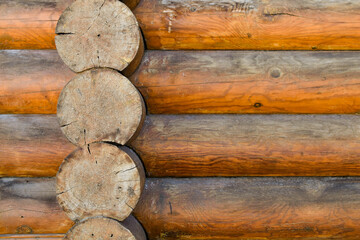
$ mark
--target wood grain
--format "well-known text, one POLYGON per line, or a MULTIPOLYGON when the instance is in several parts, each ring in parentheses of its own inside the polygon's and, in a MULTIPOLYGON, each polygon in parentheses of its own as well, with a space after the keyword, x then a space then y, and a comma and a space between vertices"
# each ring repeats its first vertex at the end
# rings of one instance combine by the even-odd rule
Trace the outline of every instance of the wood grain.
POLYGON ((61 163, 66 156, 73 151, 75 147, 65 138, 61 132, 60 127, 54 115, 18 115, 0 115, 0 176, 17 176, 21 177, 28 176, 39 176, 43 177, 50 176, 55 176, 61 163))
POLYGON ((91 217, 102 216, 122 221, 129 216, 138 202, 144 187, 145 175, 143 166, 138 156, 130 149, 124 146, 120 147, 107 143, 92 143, 83 148, 79 148, 66 157, 60 167, 56 177, 56 187, 57 201, 69 218, 76 222, 91 217))
POLYGON ((63 88, 59 97, 57 105, 57 115, 61 130, 70 142, 78 146, 84 146, 89 143, 100 141, 108 141, 124 145, 136 137, 143 123, 146 112, 144 101, 140 93, 136 88, 126 77, 114 70, 106 68, 94 68, 78 74, 63 88))
POLYGON ((0 239, 12 239, 16 240, 19 239, 34 240, 38 239, 45 240, 62 240, 64 236, 64 234, 3 234, 5 235, 0 235, 0 239))
MULTIPOLYGON (((143 161, 148 177, 233 176, 360 176, 360 164, 358 160, 360 153, 360 117, 356 115, 148 115, 138 137, 130 145, 143 161)), ((0 176, 54 176, 62 160, 74 149, 65 139, 61 133, 54 116, 44 115, 27 116, 17 115, 0 115, 0 176)))
MULTIPOLYGON (((0 49, 55 49, 55 28, 58 20, 61 14, 74 0, 14 0, 10 1, 4 0, 0 0, 0 49)), ((123 2, 133 9, 138 4, 139 0, 126 0, 123 2)))
POLYGON ((143 0, 135 10, 135 14, 144 33, 148 49, 241 49, 264 50, 340 50, 359 49, 360 45, 360 17, 357 13, 360 7, 360 2, 352 0, 348 0, 344 2, 313 0, 296 1, 288 0, 273 0, 269 1, 257 0, 246 1, 240 0, 211 1, 207 0, 143 0))
POLYGON ((131 78, 132 82, 137 86, 145 98, 149 112, 154 114, 203 113, 358 113, 360 109, 360 71, 358 65, 360 58, 359 52, 291 52, 225 51, 148 51, 139 69, 131 78))
MULTIPOLYGON (((360 113, 360 71, 358 65, 360 58, 359 52, 308 52, 266 51, 262 52, 246 51, 146 51, 142 62, 136 73, 129 78, 141 92, 146 102, 149 113, 170 113, 174 114, 183 113, 360 113)), ((56 52, 52 50, 44 51, 9 51, 0 51, 0 79, 3 83, 0 87, 0 113, 36 113, 45 114, 56 113, 56 102, 61 89, 75 75, 63 65, 56 52)))
POLYGON ((61 13, 73 0, 16 0, 12 1, 2 0, 0 3, 0 49, 55 49, 55 44, 54 40, 55 36, 55 28, 61 13))
MULTIPOLYGON (((335 1, 309 0, 298 1, 286 0, 273 0, 269 1, 257 0, 224 0, 220 1, 198 0, 141 0, 134 12, 144 33, 146 44, 149 49, 239 49, 288 50, 360 50, 360 17, 358 13, 360 4, 357 0, 335 1)), ((9 1, 3 0, 0 4, 0 49, 54 49, 55 24, 63 10, 69 5, 72 0, 50 0, 46 1, 24 0, 9 1)))
POLYGON ((64 62, 71 69, 76 72, 81 72, 96 67, 105 67, 123 71, 133 60, 137 54, 140 44, 141 35, 137 20, 131 10, 125 4, 120 1, 88 0, 77 0, 64 10, 58 21, 55 32, 56 32, 55 42, 57 51, 64 62))
MULTIPOLYGON (((358 178, 345 177, 341 178, 214 178, 146 179, 145 192, 134 213, 146 231, 150 240, 155 239, 356 239, 360 232, 360 182, 358 178)), ((42 184, 49 185, 54 183, 53 179, 4 179, 0 179, 2 187, 2 197, 0 205, 7 213, 0 215, 1 228, 0 234, 11 234, 15 232, 17 227, 32 219, 37 219, 37 221, 27 222, 27 226, 35 233, 45 233, 49 231, 60 232, 66 232, 70 227, 72 223, 59 211, 59 207, 53 207, 57 211, 43 213, 41 218, 37 218, 39 211, 44 211, 44 204, 55 205, 55 189, 41 188, 42 184), (4 204, 9 198, 14 206, 23 201, 32 199, 25 210, 7 210, 11 208, 4 204), (29 188, 34 182, 40 184, 33 188, 29 188), (38 196, 48 194, 48 198, 38 196), (38 189, 44 189, 40 195, 38 189), (54 218, 48 218, 52 213, 54 218)))
POLYGON ((78 223, 65 234, 64 240, 81 240, 93 238, 96 239, 112 239, 112 238, 120 240, 124 239, 129 240, 147 240, 145 233, 140 224, 133 216, 129 216, 124 222, 120 222, 110 218, 100 216, 96 216, 98 217, 89 218, 85 220, 78 223))
POLYGON ((9 113, 40 113, 45 114, 56 113, 57 100, 62 89, 65 85, 75 74, 63 64, 56 51, 36 50, 33 51, 13 50, 0 51, 0 114, 9 113))
POLYGON ((42 234, 65 233, 72 227, 73 223, 65 214, 59 206, 56 200, 55 187, 55 179, 51 178, 18 178, 12 179, 4 178, 0 178, 0 234, 42 234))

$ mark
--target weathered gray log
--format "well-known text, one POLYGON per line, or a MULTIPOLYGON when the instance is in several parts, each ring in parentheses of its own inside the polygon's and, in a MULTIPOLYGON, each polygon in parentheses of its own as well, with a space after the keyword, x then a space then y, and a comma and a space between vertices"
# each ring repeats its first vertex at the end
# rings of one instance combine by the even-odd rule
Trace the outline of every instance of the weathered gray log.
MULTIPOLYGON (((142 158, 148 177, 196 177, 233 176, 360 176, 360 115, 325 115, 321 114, 313 115, 256 115, 252 114, 244 115, 209 115, 205 114, 191 115, 163 115, 148 115, 140 133, 130 146, 142 158)), ((0 115, 0 176, 54 176, 63 160, 74 148, 61 133, 55 115, 17 115, 0 115)))
MULTIPOLYGON (((237 178, 147 178, 143 195, 133 213, 147 232, 149 239, 156 240, 164 239, 169 240, 201 240, 278 239, 299 239, 304 240, 327 239, 356 240, 360 234, 360 179, 356 177, 327 178, 321 177, 243 177, 237 178)), ((15 234, 18 228, 25 225, 35 233, 65 233, 72 227, 73 222, 65 216, 56 203, 55 196, 55 189, 46 188, 47 185, 53 185, 54 179, 40 178, 20 178, 14 179, 0 178, 0 192, 3 196, 0 200, 0 234, 15 234)))

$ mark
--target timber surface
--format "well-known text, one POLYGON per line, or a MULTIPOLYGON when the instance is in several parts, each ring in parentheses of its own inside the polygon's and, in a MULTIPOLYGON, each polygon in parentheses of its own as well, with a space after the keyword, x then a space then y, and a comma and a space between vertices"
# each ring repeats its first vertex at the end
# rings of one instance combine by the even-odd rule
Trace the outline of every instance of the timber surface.
MULTIPOLYGON (((130 145, 143 161, 147 176, 151 177, 230 176, 360 176, 360 116, 354 115, 222 115, 209 115, 148 115, 138 136, 130 145)), ((0 115, 0 176, 54 176, 63 159, 76 148, 69 143, 61 133, 55 115, 0 115)))
MULTIPOLYGON (((169 50, 186 49, 236 49, 291 50, 360 50, 360 16, 358 12, 360 8, 360 2, 356 0, 336 1, 308 0, 299 1, 285 0, 274 0, 270 1, 260 0, 225 0, 212 2, 208 0, 142 0, 135 9, 134 13, 144 34, 147 47, 151 49, 165 49, 169 50)), ((1 0, 0 5, 0 49, 54 49, 55 26, 60 14, 73 0, 21 0, 11 1, 1 0)))
POLYGON ((55 115, 23 115, 17 114, 15 115, 0 115, 0 176, 55 176, 61 163, 65 157, 76 148, 63 136, 55 115))
POLYGON ((50 51, 40 50, 34 51, 12 50, 0 51, 0 113, 23 113, 27 114, 32 113, 56 113, 57 101, 61 91, 65 84, 72 79, 75 75, 68 67, 64 65, 56 51, 50 51))
MULTIPOLYGON (((147 51, 140 66, 130 79, 141 92, 146 102, 148 112, 154 114, 203 113, 360 113, 360 71, 359 67, 360 57, 359 52, 273 52, 225 51, 147 51)), ((74 75, 61 61, 56 52, 52 50, 42 51, 7 50, 0 52, 0 79, 2 83, 0 87, 0 113, 27 113, 45 114, 56 113, 57 100, 61 90, 74 75)))
POLYGON ((0 239, 4 239, 19 240, 34 240, 38 239, 45 240, 62 240, 64 236, 64 234, 3 234, 5 235, 0 235, 0 239))
POLYGON ((0 2, 0 49, 55 49, 55 28, 58 20, 62 12, 74 0, 16 0, 12 1, 2 0, 0 2))
MULTIPOLYGON (((148 235, 149 239, 280 239, 356 239, 360 234, 360 179, 351 177, 335 178, 213 178, 147 179, 143 196, 134 211, 135 216, 140 221, 148 235)), ((56 204, 54 180, 50 178, 36 179, 12 179, 4 178, 0 180, 2 195, 0 202, 2 213, 0 217, 0 234, 14 234, 21 229, 26 229, 34 234, 49 233, 65 233, 73 224, 61 211, 56 204)))

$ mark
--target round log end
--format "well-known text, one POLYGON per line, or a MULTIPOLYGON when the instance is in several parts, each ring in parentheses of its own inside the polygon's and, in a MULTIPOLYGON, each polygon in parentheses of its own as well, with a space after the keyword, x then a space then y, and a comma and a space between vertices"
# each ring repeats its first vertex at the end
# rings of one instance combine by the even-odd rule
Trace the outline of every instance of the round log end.
POLYGON ((71 228, 67 233, 64 238, 66 240, 73 240, 96 239, 111 239, 118 240, 122 239, 133 240, 145 240, 146 236, 144 231, 141 226, 134 217, 130 216, 131 220, 131 224, 125 226, 125 224, 109 218, 99 216, 99 217, 90 218, 78 223, 71 228))
POLYGON ((81 72, 88 69, 96 67, 103 67, 112 68, 121 71, 127 67, 134 59, 138 51, 141 40, 141 33, 136 18, 129 8, 123 2, 116 0, 77 0, 72 3, 62 14, 57 24, 55 42, 58 53, 66 65, 75 72, 81 72))
POLYGON ((56 187, 57 199, 60 205, 66 213, 72 220, 77 221, 90 217, 99 216, 99 215, 113 218, 122 221, 130 215, 138 201, 144 186, 145 176, 144 170, 141 161, 133 151, 126 147, 118 147, 114 145, 106 143, 92 143, 83 148, 79 148, 69 155, 64 161, 60 167, 56 179, 56 187))
POLYGON ((131 63, 121 72, 124 76, 129 77, 135 72, 141 63, 142 59, 143 58, 145 49, 143 37, 141 35, 141 39, 139 48, 137 53, 135 57, 131 63))
POLYGON ((77 75, 65 86, 60 95, 58 100, 57 113, 59 123, 62 131, 69 141, 76 145, 81 146, 98 141, 108 141, 117 143, 123 145, 136 136, 141 127, 145 117, 145 105, 141 95, 129 80, 116 71, 108 69, 92 69, 77 75))

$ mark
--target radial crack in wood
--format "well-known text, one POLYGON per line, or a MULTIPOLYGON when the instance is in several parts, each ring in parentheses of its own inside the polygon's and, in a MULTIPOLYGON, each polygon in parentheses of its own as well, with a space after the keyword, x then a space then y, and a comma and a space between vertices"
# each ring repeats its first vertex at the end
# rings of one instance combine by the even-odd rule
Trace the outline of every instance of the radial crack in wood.
POLYGON ((76 76, 65 86, 59 97, 57 109, 57 114, 60 126, 62 131, 69 141, 76 145, 81 146, 98 141, 109 141, 124 145, 130 140, 136 136, 141 127, 145 117, 145 106, 141 95, 128 79, 117 72, 109 69, 92 69, 76 76))
POLYGON ((146 238, 145 233, 140 224, 133 216, 129 216, 129 217, 125 222, 121 223, 115 220, 108 218, 99 216, 85 220, 77 224, 71 229, 68 232, 65 236, 64 240, 73 240, 96 239, 110 239, 119 240, 123 239, 130 240, 145 240, 146 238))
POLYGON ((145 173, 141 161, 133 151, 126 147, 120 147, 106 143, 93 143, 83 148, 79 148, 69 155, 61 165, 57 175, 57 183, 56 187, 57 199, 62 208, 71 219, 75 221, 100 215, 113 218, 121 221, 130 215, 137 203, 143 189, 145 178, 145 173))
POLYGON ((69 6, 63 13, 59 19, 56 30, 55 44, 60 56, 66 65, 76 72, 81 72, 88 69, 96 67, 106 67, 115 69, 120 71, 126 68, 134 59, 137 54, 141 40, 141 33, 136 18, 128 7, 120 1, 116 0, 78 0, 69 6))

